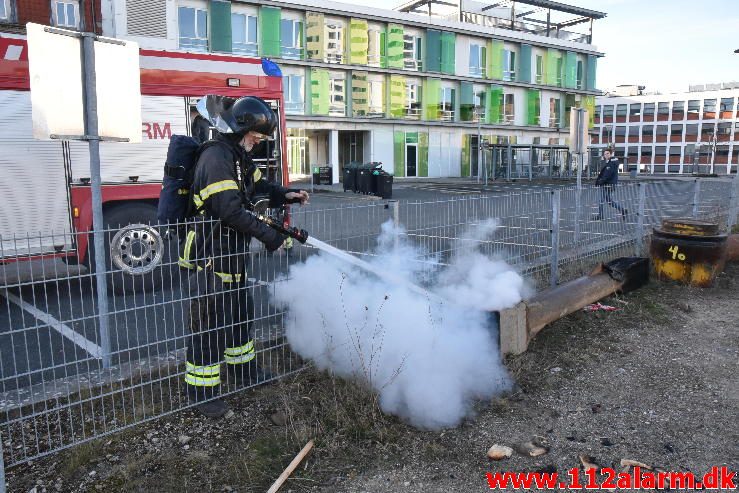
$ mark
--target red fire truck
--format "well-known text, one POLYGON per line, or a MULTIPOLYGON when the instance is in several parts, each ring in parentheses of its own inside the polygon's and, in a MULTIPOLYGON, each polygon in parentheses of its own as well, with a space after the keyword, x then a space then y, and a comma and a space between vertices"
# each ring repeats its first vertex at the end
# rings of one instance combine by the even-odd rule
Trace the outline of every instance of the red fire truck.
MULTIPOLYGON (((264 175, 284 185, 288 184, 287 164, 284 157, 286 138, 281 77, 275 64, 269 60, 225 55, 172 52, 142 49, 140 53, 142 132, 142 143, 100 143, 103 211, 106 227, 119 228, 122 234, 110 234, 111 258, 118 258, 113 237, 120 241, 140 240, 142 235, 159 234, 156 229, 144 227, 156 223, 156 212, 166 152, 172 134, 190 135, 191 105, 195 99, 210 94, 233 96, 255 95, 269 101, 279 117, 280 124, 275 135, 255 158, 264 175)), ((61 257, 68 263, 87 263, 92 221, 89 157, 87 143, 72 141, 39 141, 33 139, 29 85, 27 44, 22 36, 2 34, 0 38, 0 159, 0 263, 21 260, 61 257)), ((145 270, 147 243, 140 241, 136 264, 128 273, 145 270)), ((126 265, 114 262, 112 267, 127 272, 126 265)), ((162 238, 150 238, 152 246, 162 238)))

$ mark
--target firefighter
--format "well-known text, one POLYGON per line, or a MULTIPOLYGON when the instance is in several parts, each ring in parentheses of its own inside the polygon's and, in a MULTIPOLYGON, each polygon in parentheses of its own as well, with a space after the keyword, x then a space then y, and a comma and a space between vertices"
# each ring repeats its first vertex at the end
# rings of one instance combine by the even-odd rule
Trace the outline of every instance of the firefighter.
POLYGON ((190 294, 189 327, 191 334, 188 345, 185 380, 188 397, 202 414, 214 418, 223 416, 228 410, 227 404, 218 398, 221 383, 225 380, 235 384, 257 384, 269 379, 268 373, 257 365, 251 322, 254 313, 252 300, 246 282, 245 262, 251 238, 255 238, 264 244, 265 249, 272 252, 280 248, 286 238, 280 233, 259 221, 244 206, 257 194, 268 194, 271 207, 279 207, 287 203, 306 204, 309 198, 307 191, 290 189, 266 181, 250 156, 252 149, 273 134, 277 125, 277 117, 268 104, 259 98, 248 96, 226 105, 219 115, 213 144, 207 145, 199 157, 193 181, 193 201, 197 212, 195 226, 187 235, 179 264, 194 270, 190 277, 190 294), (222 377, 221 364, 223 360, 226 371, 222 377))

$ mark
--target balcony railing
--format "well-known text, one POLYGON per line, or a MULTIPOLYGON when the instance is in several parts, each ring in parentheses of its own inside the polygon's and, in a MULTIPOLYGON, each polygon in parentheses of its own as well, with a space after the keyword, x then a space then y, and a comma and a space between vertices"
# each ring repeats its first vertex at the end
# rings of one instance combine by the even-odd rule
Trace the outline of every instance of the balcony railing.
POLYGON ((249 56, 258 56, 258 45, 255 43, 240 43, 234 42, 232 45, 232 52, 249 56))
MULTIPOLYGON (((405 118, 407 119, 411 119, 416 120, 420 119, 422 111, 421 107, 417 107, 406 107, 405 110, 405 118)), ((415 103, 410 103, 413 104, 417 104, 415 103)))
POLYGON ((180 49, 191 51, 204 52, 208 52, 208 38, 199 38, 179 37, 179 45, 180 49))
POLYGON ((405 58, 404 63, 404 67, 406 70, 421 71, 423 70, 423 64, 421 60, 418 60, 409 58, 405 58))
MULTIPOLYGON (((546 27, 538 23, 526 22, 517 20, 512 23, 510 18, 502 18, 470 12, 462 12, 461 21, 486 27, 506 29, 517 31, 569 41, 588 44, 592 41, 589 35, 558 29, 553 25, 549 27, 548 33, 546 27)), ((443 17, 447 20, 455 21, 459 19, 455 13, 443 17)))
POLYGON ((285 114, 304 114, 305 110, 305 102, 297 102, 285 101, 285 114))
POLYGON ((281 46, 281 58, 286 59, 296 60, 300 60, 304 59, 305 53, 305 49, 301 47, 297 47, 281 46))
POLYGON ((453 110, 440 109, 439 114, 439 119, 442 121, 454 121, 454 117, 455 115, 453 110))
POLYGON ((486 75, 486 68, 484 67, 480 67, 470 66, 469 71, 469 75, 473 77, 479 77, 484 78, 486 75))

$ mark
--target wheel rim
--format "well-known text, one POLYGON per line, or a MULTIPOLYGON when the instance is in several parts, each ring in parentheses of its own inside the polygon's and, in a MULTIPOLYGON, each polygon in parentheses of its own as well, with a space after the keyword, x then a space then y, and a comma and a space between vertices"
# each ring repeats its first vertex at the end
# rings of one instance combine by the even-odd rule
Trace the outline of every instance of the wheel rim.
POLYGON ((111 258, 113 266, 128 275, 142 275, 153 271, 162 261, 164 249, 163 239, 157 230, 144 224, 133 224, 123 228, 116 233, 111 242, 111 258))

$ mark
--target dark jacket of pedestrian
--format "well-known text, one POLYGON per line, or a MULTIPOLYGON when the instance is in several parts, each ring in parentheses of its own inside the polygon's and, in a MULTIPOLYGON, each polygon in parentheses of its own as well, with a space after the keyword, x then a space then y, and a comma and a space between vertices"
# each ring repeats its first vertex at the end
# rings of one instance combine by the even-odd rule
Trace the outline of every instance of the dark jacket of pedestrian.
POLYGON ((618 184, 618 175, 619 163, 618 159, 614 157, 610 157, 607 161, 606 159, 601 160, 601 170, 595 182, 595 186, 614 185, 618 184))

